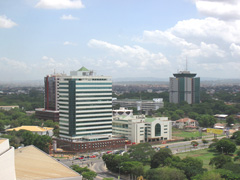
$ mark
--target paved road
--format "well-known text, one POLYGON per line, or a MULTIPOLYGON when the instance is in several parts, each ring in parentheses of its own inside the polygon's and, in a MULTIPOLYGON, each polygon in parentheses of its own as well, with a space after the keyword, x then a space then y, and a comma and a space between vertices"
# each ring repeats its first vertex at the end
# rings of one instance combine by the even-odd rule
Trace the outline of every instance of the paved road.
MULTIPOLYGON (((105 164, 101 158, 88 158, 90 159, 85 158, 85 161, 81 160, 63 159, 59 159, 62 163, 70 167, 71 165, 76 164, 82 167, 88 166, 89 168, 97 173, 97 178, 96 176, 95 180, 101 180, 106 177, 110 177, 115 179, 113 180, 117 180, 117 178, 118 174, 114 174, 107 170, 105 164)), ((205 145, 202 143, 202 139, 198 140, 193 140, 196 141, 199 143, 198 147, 194 148, 193 147, 191 144, 192 141, 188 141, 172 143, 159 145, 155 145, 152 147, 159 147, 168 146, 174 154, 179 153, 196 150, 208 148, 208 147, 212 142, 210 141, 214 138, 212 136, 211 138, 207 138, 205 139, 209 141, 209 143, 205 145)), ((221 137, 219 138, 224 138, 222 137, 221 137)))

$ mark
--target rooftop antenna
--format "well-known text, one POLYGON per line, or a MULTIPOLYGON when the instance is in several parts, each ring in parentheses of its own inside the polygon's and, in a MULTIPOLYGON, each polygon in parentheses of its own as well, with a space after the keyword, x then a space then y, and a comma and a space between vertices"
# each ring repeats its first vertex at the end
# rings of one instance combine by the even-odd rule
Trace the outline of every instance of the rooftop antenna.
POLYGON ((188 65, 187 56, 186 59, 186 72, 188 69, 188 65))
POLYGON ((55 73, 55 68, 54 70, 54 75, 55 73))

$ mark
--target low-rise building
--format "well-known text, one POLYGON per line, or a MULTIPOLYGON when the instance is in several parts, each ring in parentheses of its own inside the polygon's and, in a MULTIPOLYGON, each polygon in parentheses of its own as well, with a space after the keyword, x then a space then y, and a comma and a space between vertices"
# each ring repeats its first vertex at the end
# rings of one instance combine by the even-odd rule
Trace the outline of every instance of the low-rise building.
POLYGON ((115 98, 114 97, 112 102, 114 106, 119 104, 121 108, 122 107, 128 108, 132 107, 136 108, 139 111, 143 111, 146 113, 144 114, 148 114, 152 111, 158 110, 158 109, 163 107, 164 106, 163 99, 161 98, 155 98, 152 100, 144 100, 128 99, 124 99, 118 100, 115 98))
POLYGON ((18 127, 5 130, 8 132, 12 131, 16 130, 14 131, 24 130, 31 131, 33 133, 40 135, 45 135, 52 136, 53 134, 53 130, 54 128, 47 127, 31 126, 22 126, 18 127))
POLYGON ((19 108, 19 106, 15 105, 17 106, 0 106, 0 109, 7 111, 8 111, 15 108, 19 108))
POLYGON ((125 138, 129 140, 133 143, 154 142, 164 140, 168 140, 172 138, 172 124, 170 120, 166 117, 147 118, 143 115, 134 115, 132 116, 117 116, 113 117, 113 135, 120 136, 125 138))
POLYGON ((189 118, 181 118, 183 119, 176 120, 174 123, 175 126, 180 129, 187 128, 196 128, 197 126, 197 121, 189 118))
POLYGON ((113 116, 125 115, 126 116, 132 116, 133 114, 133 110, 122 107, 118 108, 120 109, 113 110, 113 116))
POLYGON ((227 120, 225 119, 229 116, 226 114, 217 114, 213 116, 219 120, 227 120))

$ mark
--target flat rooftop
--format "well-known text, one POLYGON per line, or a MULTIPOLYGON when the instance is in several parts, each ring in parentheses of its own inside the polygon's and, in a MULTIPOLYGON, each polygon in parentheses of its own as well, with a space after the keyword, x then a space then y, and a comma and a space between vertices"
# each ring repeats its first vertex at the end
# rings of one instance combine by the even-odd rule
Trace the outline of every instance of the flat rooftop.
POLYGON ((59 162, 47 154, 40 150, 34 146, 30 145, 32 146, 29 146, 18 149, 15 150, 15 161, 16 179, 19 180, 36 180, 45 179, 58 180, 62 179, 77 180, 81 179, 80 175, 71 169, 64 165, 59 162))

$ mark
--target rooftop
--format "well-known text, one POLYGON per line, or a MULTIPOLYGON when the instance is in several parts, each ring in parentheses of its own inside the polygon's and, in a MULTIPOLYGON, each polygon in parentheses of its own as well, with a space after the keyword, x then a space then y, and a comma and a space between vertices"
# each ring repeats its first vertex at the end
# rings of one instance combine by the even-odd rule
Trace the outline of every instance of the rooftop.
POLYGON ((54 128, 46 127, 32 126, 22 126, 18 127, 5 130, 7 131, 13 131, 13 130, 17 131, 21 130, 25 130, 33 132, 43 132, 48 130, 52 130, 54 128))
POLYGON ((189 118, 184 118, 182 119, 176 120, 176 122, 194 122, 197 121, 189 118))
POLYGON ((83 66, 84 67, 82 67, 77 71, 90 71, 88 69, 83 66))
POLYGON ((51 179, 60 179, 77 180, 81 179, 79 174, 74 171, 66 166, 62 164, 55 159, 50 156, 37 148, 33 145, 18 149, 15 150, 15 161, 16 179, 21 180, 30 180, 51 179))
POLYGON ((190 71, 181 71, 177 73, 172 74, 175 75, 173 76, 178 78, 181 77, 195 77, 196 75, 196 73, 190 73, 190 71))

